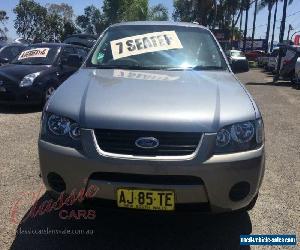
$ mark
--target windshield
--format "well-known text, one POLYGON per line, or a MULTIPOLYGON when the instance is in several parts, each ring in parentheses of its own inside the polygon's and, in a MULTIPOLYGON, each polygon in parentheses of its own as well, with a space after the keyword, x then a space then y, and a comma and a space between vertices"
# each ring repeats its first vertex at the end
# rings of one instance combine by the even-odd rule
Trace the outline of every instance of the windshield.
POLYGON ((231 51, 231 56, 236 57, 245 57, 244 53, 241 51, 231 51))
POLYGON ((54 63, 59 50, 59 47, 55 47, 31 46, 29 47, 28 47, 19 54, 12 62, 12 64, 33 65, 51 65, 54 63))
POLYGON ((212 35, 207 30, 195 27, 190 27, 167 25, 121 25, 123 26, 113 27, 106 32, 98 43, 86 64, 87 67, 106 68, 153 69, 170 69, 174 70, 189 69, 217 69, 226 70, 227 66, 223 56, 212 35))

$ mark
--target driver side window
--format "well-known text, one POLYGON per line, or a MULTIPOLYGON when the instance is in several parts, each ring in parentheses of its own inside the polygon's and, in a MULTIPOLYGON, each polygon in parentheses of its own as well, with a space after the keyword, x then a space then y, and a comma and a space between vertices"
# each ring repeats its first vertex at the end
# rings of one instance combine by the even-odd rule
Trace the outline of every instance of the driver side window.
POLYGON ((65 49, 64 47, 61 55, 61 62, 62 64, 66 64, 66 63, 68 59, 69 55, 74 54, 74 52, 73 48, 69 47, 65 47, 65 49))

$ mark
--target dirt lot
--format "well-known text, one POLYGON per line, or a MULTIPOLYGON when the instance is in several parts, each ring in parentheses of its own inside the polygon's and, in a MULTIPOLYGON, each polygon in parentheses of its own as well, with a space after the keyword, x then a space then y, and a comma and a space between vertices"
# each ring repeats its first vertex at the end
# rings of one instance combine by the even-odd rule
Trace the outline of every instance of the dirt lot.
POLYGON ((298 242, 300 235, 300 119, 300 91, 293 88, 287 83, 281 82, 275 85, 271 83, 272 77, 258 70, 253 70, 247 73, 237 75, 250 91, 259 105, 264 117, 266 137, 266 171, 264 180, 256 207, 249 213, 229 215, 209 216, 194 214, 171 215, 165 216, 158 215, 132 214, 102 209, 96 209, 96 219, 66 220, 60 219, 57 212, 47 214, 20 222, 33 204, 36 196, 42 201, 47 199, 39 175, 39 166, 37 148, 37 142, 41 112, 38 108, 8 108, 0 107, 0 185, 1 189, 0 196, 0 249, 76 249, 188 249, 239 249, 239 234, 298 234, 298 242), (25 230, 41 230, 75 230, 73 235, 56 233, 37 235, 25 230), (84 234, 78 235, 78 230, 84 230, 84 234))

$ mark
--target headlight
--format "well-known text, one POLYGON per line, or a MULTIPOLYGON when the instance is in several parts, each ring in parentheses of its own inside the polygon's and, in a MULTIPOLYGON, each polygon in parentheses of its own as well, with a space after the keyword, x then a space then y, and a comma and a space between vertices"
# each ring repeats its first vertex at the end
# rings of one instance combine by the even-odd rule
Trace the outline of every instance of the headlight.
POLYGON ((42 116, 41 139, 58 145, 80 149, 81 147, 80 136, 81 138, 81 130, 79 124, 69 118, 54 114, 44 112, 42 116))
POLYGON ((219 130, 217 134, 216 140, 215 153, 218 154, 230 153, 239 152, 256 149, 262 145, 264 141, 263 123, 264 122, 260 119, 253 121, 249 121, 237 123, 227 126, 219 130))
POLYGON ((38 77, 40 74, 40 72, 36 72, 38 73, 34 73, 26 75, 22 80, 19 85, 21 87, 25 87, 30 86, 34 83, 33 82, 37 76, 38 77))

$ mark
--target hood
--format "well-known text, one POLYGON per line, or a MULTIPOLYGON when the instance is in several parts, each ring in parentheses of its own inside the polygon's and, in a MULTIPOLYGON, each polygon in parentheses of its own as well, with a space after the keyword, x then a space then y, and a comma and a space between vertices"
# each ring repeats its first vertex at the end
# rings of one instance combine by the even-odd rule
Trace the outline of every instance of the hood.
POLYGON ((23 65, 13 64, 10 64, 0 67, 0 78, 3 78, 8 79, 13 82, 20 82, 24 77, 25 76, 29 74, 43 71, 48 69, 52 66, 46 65, 23 65))
POLYGON ((225 71, 150 71, 111 69, 90 69, 82 68, 73 75, 63 84, 57 90, 51 98, 45 111, 47 111, 66 116, 78 122, 84 128, 93 128, 158 131, 197 132, 215 132, 221 127, 236 122, 256 119, 255 113, 256 107, 249 94, 231 72, 225 71))

